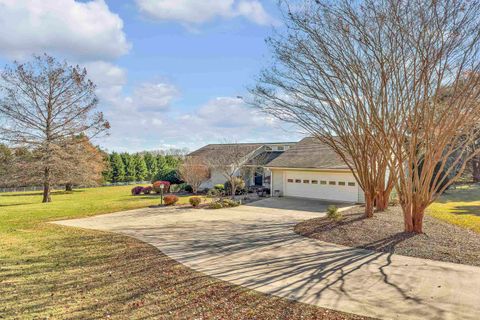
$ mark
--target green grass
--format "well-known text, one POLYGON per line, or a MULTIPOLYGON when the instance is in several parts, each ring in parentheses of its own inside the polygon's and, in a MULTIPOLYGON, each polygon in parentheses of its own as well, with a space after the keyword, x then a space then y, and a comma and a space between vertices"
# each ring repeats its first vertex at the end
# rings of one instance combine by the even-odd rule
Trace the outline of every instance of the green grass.
POLYGON ((427 209, 427 213, 434 217, 459 226, 470 229, 480 234, 480 185, 466 185, 448 191, 438 200, 427 209))
MULTIPOLYGON (((98 214, 157 205, 160 200, 158 196, 130 196, 131 186, 80 190, 69 193, 59 192, 53 193, 53 203, 41 204, 41 193, 22 193, 0 194, 0 319, 93 319, 104 318, 129 319, 315 319, 364 319, 359 317, 266 295, 219 280, 194 271, 171 259, 153 247, 138 240, 117 234, 59 226, 46 222, 61 219, 84 217, 98 214)), ((189 197, 180 197, 180 203, 186 203, 189 197)))

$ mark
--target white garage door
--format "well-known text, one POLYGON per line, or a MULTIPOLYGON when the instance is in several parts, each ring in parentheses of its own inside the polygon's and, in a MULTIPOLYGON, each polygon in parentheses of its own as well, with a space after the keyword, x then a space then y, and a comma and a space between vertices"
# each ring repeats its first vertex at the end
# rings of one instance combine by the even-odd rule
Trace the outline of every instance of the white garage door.
POLYGON ((358 187, 353 175, 350 173, 330 173, 299 171, 285 171, 285 196, 312 198, 328 200, 351 202, 358 202, 358 187))

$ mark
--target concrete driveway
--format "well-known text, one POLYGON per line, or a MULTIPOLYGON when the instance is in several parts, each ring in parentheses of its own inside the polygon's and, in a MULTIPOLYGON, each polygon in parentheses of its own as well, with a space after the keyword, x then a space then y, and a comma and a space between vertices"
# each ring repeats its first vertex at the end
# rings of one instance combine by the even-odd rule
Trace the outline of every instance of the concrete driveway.
POLYGON ((98 216, 82 219, 56 222, 63 225, 116 232, 137 238, 153 245, 172 258, 189 267, 215 277, 262 292, 315 305, 357 314, 387 319, 477 319, 480 312, 480 268, 468 266, 374 252, 340 246, 302 237, 293 232, 293 227, 300 221, 323 215, 328 204, 313 201, 282 198, 278 199, 267 199, 236 208, 213 210, 202 210, 167 208, 149 208, 98 216))

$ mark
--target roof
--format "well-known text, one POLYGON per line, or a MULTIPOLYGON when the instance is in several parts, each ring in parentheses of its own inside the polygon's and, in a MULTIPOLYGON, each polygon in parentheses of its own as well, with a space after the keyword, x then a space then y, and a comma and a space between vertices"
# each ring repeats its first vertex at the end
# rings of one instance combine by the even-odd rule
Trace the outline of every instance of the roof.
POLYGON ((211 157, 215 157, 217 154, 223 150, 228 150, 229 147, 235 146, 236 150, 244 156, 250 155, 249 154, 266 144, 262 143, 236 143, 234 144, 210 144, 203 147, 187 155, 193 157, 198 157, 202 158, 207 159, 211 157))
POLYGON ((319 169, 349 169, 341 157, 340 157, 327 145, 321 142, 317 138, 311 137, 306 137, 289 149, 267 164, 266 167, 300 168, 319 169))
POLYGON ((245 165, 250 166, 263 166, 280 156, 285 151, 266 151, 260 153, 245 163, 245 165))

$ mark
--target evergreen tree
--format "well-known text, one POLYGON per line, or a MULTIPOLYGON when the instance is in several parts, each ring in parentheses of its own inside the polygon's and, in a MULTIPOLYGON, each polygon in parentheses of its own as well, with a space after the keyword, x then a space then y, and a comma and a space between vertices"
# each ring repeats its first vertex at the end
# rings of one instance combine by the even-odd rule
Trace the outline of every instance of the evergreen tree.
POLYGON ((148 174, 148 170, 144 157, 137 153, 133 157, 135 165, 136 175, 136 181, 143 181, 147 178, 148 174))
POLYGON ((124 181, 127 182, 131 182, 136 180, 136 167, 135 158, 130 155, 131 154, 126 153, 122 153, 122 155, 121 155, 125 168, 125 176, 124 181))
POLYGON ((118 153, 114 152, 110 155, 110 157, 111 177, 111 181, 115 183, 120 182, 125 180, 125 165, 122 158, 118 153))
POLYGON ((148 172, 148 176, 146 177, 150 180, 153 180, 158 171, 158 168, 157 159, 152 153, 148 152, 147 151, 144 155, 144 159, 147 167, 148 172))

